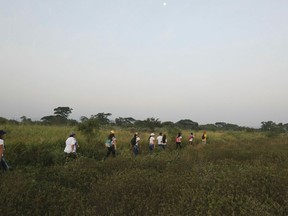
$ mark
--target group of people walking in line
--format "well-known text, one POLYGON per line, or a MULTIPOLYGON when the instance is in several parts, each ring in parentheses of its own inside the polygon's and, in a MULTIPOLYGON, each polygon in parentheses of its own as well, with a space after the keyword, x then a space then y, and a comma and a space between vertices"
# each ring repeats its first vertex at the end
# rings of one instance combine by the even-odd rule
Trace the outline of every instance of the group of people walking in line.
MULTIPOLYGON (((167 146, 167 135, 160 132, 158 136, 155 139, 155 134, 151 133, 148 139, 148 145, 149 151, 151 154, 153 153, 157 143, 159 150, 165 150, 167 146)), ((64 150, 66 157, 67 162, 68 161, 70 157, 74 159, 78 157, 76 153, 77 145, 79 149, 79 146, 75 138, 75 134, 76 133, 72 132, 66 141, 66 146, 64 150)), ((115 132, 112 130, 108 136, 105 145, 107 149, 107 152, 103 160, 107 159, 112 153, 112 157, 116 156, 117 143, 116 139, 115 132)), ((141 140, 138 132, 136 132, 133 136, 130 142, 132 151, 135 157, 139 154, 140 140, 141 140)), ((182 135, 179 131, 175 139, 176 149, 181 149, 182 147, 182 135)), ((193 140, 195 136, 192 131, 188 138, 189 144, 193 146, 193 140)), ((201 138, 202 140, 202 144, 206 144, 207 136, 206 131, 204 131, 201 138)))
MULTIPOLYGON (((69 161, 70 158, 75 159, 77 158, 77 149, 79 146, 75 137, 77 135, 73 132, 71 132, 65 143, 66 144, 64 150, 66 161, 69 161)), ((167 138, 166 134, 162 134, 161 131, 155 140, 155 134, 151 133, 148 139, 150 153, 152 154, 154 150, 156 145, 156 140, 159 150, 165 150, 167 146, 167 138)), ((117 143, 115 133, 112 129, 105 143, 106 149, 107 147, 107 152, 104 159, 107 159, 112 153, 112 158, 116 156, 117 143)), ((0 159, 1 167, 4 171, 8 171, 10 168, 5 159, 4 136, 7 132, 3 130, 0 130, 0 159)), ((139 154, 140 138, 139 133, 136 132, 131 140, 131 146, 133 153, 135 157, 139 154)), ((175 140, 176 145, 176 149, 182 149, 182 134, 179 132, 175 140)), ((202 144, 206 144, 207 136, 206 131, 204 131, 201 138, 202 140, 202 144)), ((188 139, 189 140, 189 144, 193 145, 193 140, 195 136, 192 131, 188 139)))

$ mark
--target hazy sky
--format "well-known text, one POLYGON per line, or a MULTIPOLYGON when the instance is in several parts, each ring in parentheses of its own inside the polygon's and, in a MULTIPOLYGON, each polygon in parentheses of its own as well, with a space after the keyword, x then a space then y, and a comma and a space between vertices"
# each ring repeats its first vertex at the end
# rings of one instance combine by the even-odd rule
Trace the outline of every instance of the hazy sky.
POLYGON ((59 106, 68 106, 74 109, 71 118, 78 120, 80 116, 89 116, 102 112, 112 112, 111 119, 119 117, 131 117, 142 120, 152 116, 162 121, 177 121, 183 119, 190 119, 200 124, 213 123, 220 121, 246 126, 260 126, 262 121, 288 122, 288 23, 288 0, 150 0, 33 0, 0 0, 0 89, 1 95, 0 116, 11 119, 18 119, 23 115, 36 121, 44 116, 53 114, 53 109, 59 106))

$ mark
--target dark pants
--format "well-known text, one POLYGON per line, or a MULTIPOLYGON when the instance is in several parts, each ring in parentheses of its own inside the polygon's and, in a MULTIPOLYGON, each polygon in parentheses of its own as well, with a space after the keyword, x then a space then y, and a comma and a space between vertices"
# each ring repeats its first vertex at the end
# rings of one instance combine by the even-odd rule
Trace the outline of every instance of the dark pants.
POLYGON ((74 152, 72 153, 65 153, 65 158, 67 163, 70 159, 74 159, 73 160, 77 158, 77 154, 74 152))
POLYGON ((134 145, 133 148, 133 152, 136 158, 137 154, 138 156, 139 150, 138 145, 134 145))
POLYGON ((111 147, 107 147, 107 153, 105 159, 106 157, 107 159, 112 152, 112 156, 115 157, 116 153, 115 147, 113 144, 111 147))
POLYGON ((5 160, 4 156, 2 156, 1 163, 1 167, 2 167, 4 171, 8 171, 9 169, 9 167, 6 161, 5 160))
POLYGON ((176 148, 177 150, 179 146, 180 150, 182 148, 181 143, 182 142, 176 142, 176 148))

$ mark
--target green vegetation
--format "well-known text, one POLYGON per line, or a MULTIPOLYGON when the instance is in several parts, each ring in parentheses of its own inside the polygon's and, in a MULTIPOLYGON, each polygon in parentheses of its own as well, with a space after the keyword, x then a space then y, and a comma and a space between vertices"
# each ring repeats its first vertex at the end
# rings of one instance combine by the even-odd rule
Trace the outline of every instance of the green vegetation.
MULTIPOLYGON (((282 133, 275 136, 269 136, 263 132, 250 132, 238 131, 214 132, 208 131, 208 143, 205 147, 200 144, 201 131, 193 131, 196 135, 195 146, 189 146, 187 141, 190 131, 182 129, 184 148, 176 151, 173 136, 177 129, 160 129, 169 136, 167 151, 156 150, 151 156, 148 151, 148 132, 139 132, 142 140, 139 157, 134 158, 130 149, 130 142, 133 132, 126 129, 115 128, 118 142, 116 158, 110 158, 104 162, 103 158, 106 152, 104 142, 110 129, 100 129, 98 124, 92 121, 80 127, 6 124, 0 126, 8 132, 5 142, 6 146, 6 159, 13 168, 10 172, 0 172, 0 209, 1 215, 288 215, 288 138, 286 134, 282 133), (65 139, 72 130, 76 132, 80 146, 78 159, 65 164, 63 152, 65 139), (87 130, 89 124, 94 130, 87 130), (92 140, 91 134, 97 136, 92 140)), ((155 134, 160 130, 156 128, 155 134)))

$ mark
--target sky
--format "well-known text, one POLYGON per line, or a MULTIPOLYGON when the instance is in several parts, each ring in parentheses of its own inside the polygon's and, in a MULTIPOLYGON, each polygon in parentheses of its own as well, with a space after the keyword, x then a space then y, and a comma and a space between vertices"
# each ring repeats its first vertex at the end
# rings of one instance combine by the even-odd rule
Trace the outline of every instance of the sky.
POLYGON ((203 124, 223 122, 252 127, 260 126, 262 121, 273 121, 277 123, 288 123, 288 84, 288 0, 282 0, 158 0, 60 0, 39 1, 35 0, 0 0, 0 116, 10 119, 18 119, 22 116, 36 120, 54 113, 54 107, 67 106, 73 109, 70 118, 78 120, 82 116, 89 117, 98 113, 112 113, 111 119, 122 117, 132 117, 138 120, 154 117, 163 122, 168 121, 176 122, 183 119, 188 119, 203 124))

